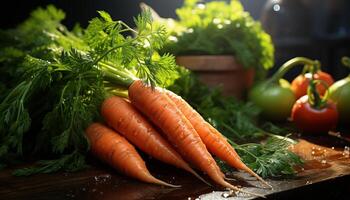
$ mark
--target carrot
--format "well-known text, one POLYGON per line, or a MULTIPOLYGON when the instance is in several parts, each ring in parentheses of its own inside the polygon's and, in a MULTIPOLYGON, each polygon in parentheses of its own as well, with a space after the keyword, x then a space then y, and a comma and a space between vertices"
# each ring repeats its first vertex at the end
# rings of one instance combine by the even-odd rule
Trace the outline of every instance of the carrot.
MULTIPOLYGON (((246 193, 252 193, 245 191, 243 191, 237 187, 232 185, 224 180, 224 176, 220 169, 213 158, 207 150, 205 146, 196 131, 191 124, 166 94, 159 88, 155 88, 153 89, 140 81, 134 81, 128 89, 130 102, 148 117, 153 123, 159 127, 182 156, 189 162, 191 162, 209 176, 213 181, 222 186, 246 193)), ((252 194, 258 196, 260 195, 254 194, 252 194)))
POLYGON ((144 162, 133 146, 124 138, 117 133, 110 129, 104 125, 99 123, 93 123, 87 128, 85 132, 87 137, 90 142, 91 148, 92 153, 102 160, 110 165, 114 168, 123 173, 129 176, 145 182, 157 184, 166 186, 175 187, 180 187, 170 184, 166 183, 152 176, 149 172, 144 162))
POLYGON ((179 96, 172 92, 167 90, 164 90, 168 97, 176 104, 178 108, 185 116, 190 122, 199 135, 203 142, 206 146, 209 151, 218 157, 232 167, 241 170, 245 171, 255 177, 263 183, 269 187, 273 187, 265 181, 241 161, 241 159, 233 147, 229 144, 224 136, 212 126, 204 120, 202 116, 194 109, 183 99, 179 96))
POLYGON ((191 173, 207 184, 209 184, 202 178, 190 167, 164 138, 158 132, 150 123, 147 119, 143 116, 128 102, 124 99, 119 97, 114 96, 106 99, 103 103, 101 107, 101 113, 108 125, 112 127, 121 134, 129 141, 144 152, 153 157, 168 164, 181 168, 191 173))

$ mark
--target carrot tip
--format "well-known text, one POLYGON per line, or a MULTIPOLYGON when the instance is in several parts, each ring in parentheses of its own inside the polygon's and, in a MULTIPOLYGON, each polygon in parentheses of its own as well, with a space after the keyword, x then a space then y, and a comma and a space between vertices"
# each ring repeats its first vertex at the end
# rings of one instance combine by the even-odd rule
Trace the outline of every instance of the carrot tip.
POLYGON ((223 183, 223 187, 224 186, 233 190, 237 190, 236 191, 244 193, 258 197, 267 198, 263 195, 261 195, 256 193, 243 190, 225 181, 221 183, 223 183))
POLYGON ((166 182, 162 183, 162 185, 175 188, 179 188, 183 186, 179 185, 177 185, 166 183, 164 183, 166 182))
POLYGON ((166 186, 175 188, 179 188, 183 186, 180 185, 175 185, 168 183, 165 182, 161 180, 157 179, 156 178, 154 182, 157 184, 166 186))
POLYGON ((226 180, 233 181, 237 179, 225 177, 223 178, 226 180))
POLYGON ((258 180, 269 188, 272 189, 273 189, 273 186, 271 185, 257 174, 255 172, 248 168, 247 172, 253 176, 257 178, 257 180, 258 180))
POLYGON ((186 170, 191 173, 195 176, 200 180, 206 184, 210 186, 213 186, 203 178, 196 172, 191 168, 190 167, 187 169, 186 170))

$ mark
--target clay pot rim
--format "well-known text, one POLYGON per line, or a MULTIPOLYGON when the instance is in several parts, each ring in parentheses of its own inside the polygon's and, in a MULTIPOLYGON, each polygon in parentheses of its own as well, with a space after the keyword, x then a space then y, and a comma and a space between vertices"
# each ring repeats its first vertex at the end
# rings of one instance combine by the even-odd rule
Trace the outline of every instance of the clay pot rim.
POLYGON ((180 56, 176 56, 176 61, 178 65, 181 65, 194 71, 228 71, 245 70, 249 70, 252 68, 246 68, 241 65, 233 55, 178 55, 180 56))

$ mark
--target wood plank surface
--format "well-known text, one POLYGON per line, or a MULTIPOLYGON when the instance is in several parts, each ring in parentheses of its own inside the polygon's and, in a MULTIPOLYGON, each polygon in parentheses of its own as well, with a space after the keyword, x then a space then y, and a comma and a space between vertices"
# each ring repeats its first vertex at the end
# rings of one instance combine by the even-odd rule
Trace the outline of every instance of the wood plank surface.
MULTIPOLYGON (((200 199, 204 200, 213 199, 254 199, 255 197, 245 195, 241 193, 232 193, 219 188, 214 188, 204 184, 186 172, 177 169, 160 163, 151 159, 148 163, 151 173, 161 179, 171 183, 183 185, 178 189, 170 188, 144 183, 130 179, 116 172, 110 168, 98 162, 93 162, 92 167, 81 172, 71 173, 42 174, 26 177, 15 177, 11 175, 12 169, 6 169, 0 172, 0 199, 87 199, 91 200, 100 199, 106 200, 113 199, 133 200, 140 199, 158 199, 162 200, 183 199, 200 199)), ((336 199, 341 199, 350 196, 350 161, 349 156, 346 151, 338 150, 327 147, 319 146, 302 139, 292 150, 299 154, 307 161, 304 169, 300 168, 297 176, 291 179, 273 180, 269 179, 268 181, 274 188, 273 190, 265 189, 253 178, 243 173, 237 172, 230 174, 230 177, 237 179, 231 182, 244 188, 243 189, 266 195, 270 199, 276 199, 308 197, 324 197, 336 199)))

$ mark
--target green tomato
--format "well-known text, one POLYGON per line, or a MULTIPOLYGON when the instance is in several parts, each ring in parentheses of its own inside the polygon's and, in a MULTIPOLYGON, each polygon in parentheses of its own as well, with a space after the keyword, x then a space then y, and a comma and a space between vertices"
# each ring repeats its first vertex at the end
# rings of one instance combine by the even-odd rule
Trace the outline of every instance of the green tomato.
POLYGON ((340 121, 345 124, 346 124, 346 119, 348 124, 350 121, 350 76, 348 77, 338 81, 332 85, 329 89, 329 95, 330 99, 334 101, 336 103, 339 114, 340 121))
POLYGON ((267 82, 256 85, 249 93, 249 100, 259 107, 262 111, 262 115, 270 120, 278 121, 282 121, 287 119, 290 115, 292 107, 296 100, 293 92, 290 88, 290 86, 286 80, 280 80, 280 84, 274 83, 269 83, 267 82))

